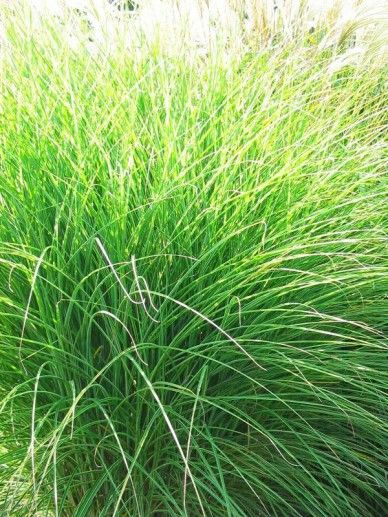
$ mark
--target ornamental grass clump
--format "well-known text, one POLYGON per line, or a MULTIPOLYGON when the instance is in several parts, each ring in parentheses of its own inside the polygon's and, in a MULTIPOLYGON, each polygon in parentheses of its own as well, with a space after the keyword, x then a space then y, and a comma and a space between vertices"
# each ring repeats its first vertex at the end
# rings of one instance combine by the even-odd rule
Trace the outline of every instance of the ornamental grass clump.
POLYGON ((171 55, 155 42, 128 51, 118 30, 116 40, 91 51, 86 21, 77 15, 70 20, 20 18, 9 9, 3 19, 4 39, 0 56, 0 515, 114 516, 255 516, 380 516, 387 509, 387 265, 386 89, 381 59, 370 52, 363 60, 330 74, 330 65, 344 47, 321 47, 308 36, 297 41, 284 40, 225 59, 226 47, 171 55))

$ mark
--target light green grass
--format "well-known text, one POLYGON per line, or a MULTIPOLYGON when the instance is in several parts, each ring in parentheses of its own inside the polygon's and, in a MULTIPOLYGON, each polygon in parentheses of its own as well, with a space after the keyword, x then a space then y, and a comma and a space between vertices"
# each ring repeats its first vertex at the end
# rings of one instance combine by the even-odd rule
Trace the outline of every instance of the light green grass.
POLYGON ((387 338, 387 187, 384 130, 387 120, 384 70, 372 55, 367 66, 349 67, 332 76, 327 70, 339 49, 320 50, 307 39, 231 59, 226 67, 221 50, 206 57, 167 56, 158 46, 144 47, 132 54, 120 48, 93 57, 84 49, 70 50, 58 22, 52 21, 35 32, 11 17, 7 32, 10 42, 1 56, 0 211, 0 515, 119 516, 200 516, 380 516, 387 507, 387 338))

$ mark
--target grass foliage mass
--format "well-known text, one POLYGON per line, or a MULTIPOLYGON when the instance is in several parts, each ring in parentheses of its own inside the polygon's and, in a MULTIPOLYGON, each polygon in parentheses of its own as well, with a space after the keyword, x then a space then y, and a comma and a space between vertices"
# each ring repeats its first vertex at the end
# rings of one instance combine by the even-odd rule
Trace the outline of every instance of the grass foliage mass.
POLYGON ((128 52, 119 36, 100 52, 88 50, 87 23, 78 15, 70 22, 82 45, 72 46, 65 23, 55 17, 37 20, 5 10, 2 22, 4 40, 0 53, 0 514, 14 516, 255 516, 379 516, 386 511, 388 345, 387 340, 387 148, 383 138, 387 120, 386 70, 374 54, 331 73, 330 66, 346 44, 319 46, 325 27, 296 40, 274 39, 270 45, 225 58, 227 48, 213 48, 207 53, 169 53, 155 40, 128 52))

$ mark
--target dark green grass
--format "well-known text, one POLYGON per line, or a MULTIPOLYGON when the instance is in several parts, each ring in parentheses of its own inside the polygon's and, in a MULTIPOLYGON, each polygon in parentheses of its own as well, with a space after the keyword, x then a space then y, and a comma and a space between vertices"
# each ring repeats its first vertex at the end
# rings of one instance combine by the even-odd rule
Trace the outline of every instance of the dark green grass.
POLYGON ((334 55, 297 44, 230 62, 226 68, 217 56, 189 61, 151 48, 134 57, 119 51, 91 58, 85 50, 73 51, 47 26, 37 33, 9 28, 12 44, 1 64, 0 193, 0 509, 1 515, 138 516, 187 515, 380 516, 387 509, 387 308, 386 107, 383 69, 372 60, 367 68, 353 67, 333 77, 326 71, 334 55))

